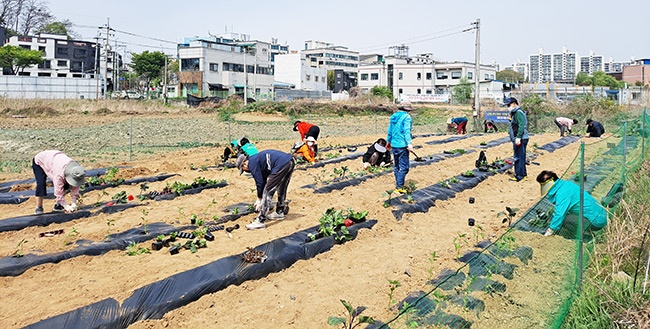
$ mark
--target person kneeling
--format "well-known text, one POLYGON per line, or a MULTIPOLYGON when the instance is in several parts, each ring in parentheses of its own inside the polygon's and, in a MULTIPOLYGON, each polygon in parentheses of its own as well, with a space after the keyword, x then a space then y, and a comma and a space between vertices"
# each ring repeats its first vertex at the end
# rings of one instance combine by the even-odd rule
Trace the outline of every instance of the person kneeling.
POLYGON ((299 143, 294 144, 293 158, 299 161, 305 161, 311 164, 317 162, 316 155, 316 149, 315 140, 312 136, 308 136, 305 140, 305 143, 299 143))
POLYGON ((366 170, 371 166, 375 167, 379 166, 383 167, 391 163, 391 156, 386 147, 387 143, 386 139, 380 138, 372 145, 371 145, 363 156, 363 165, 366 170))

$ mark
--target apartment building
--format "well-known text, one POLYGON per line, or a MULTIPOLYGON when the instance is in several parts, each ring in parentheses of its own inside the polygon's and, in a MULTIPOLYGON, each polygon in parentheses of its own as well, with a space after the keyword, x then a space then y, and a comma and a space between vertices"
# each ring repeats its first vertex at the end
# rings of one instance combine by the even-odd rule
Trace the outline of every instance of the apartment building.
POLYGON ((524 79, 524 81, 528 79, 529 79, 529 66, 530 64, 525 62, 521 62, 518 60, 510 66, 505 67, 504 70, 511 70, 515 72, 517 72, 523 75, 524 79))
POLYGON ((304 42, 304 47, 302 53, 311 67, 319 68, 323 68, 328 71, 343 70, 342 79, 344 75, 346 81, 352 80, 354 82, 348 83, 347 87, 337 90, 336 86, 341 84, 335 84, 335 92, 343 90, 349 90, 349 88, 356 85, 357 72, 359 65, 359 52, 350 50, 346 47, 340 46, 325 42, 309 40, 304 42))
POLYGON ((647 59, 639 59, 635 61, 629 65, 623 66, 622 75, 622 80, 626 82, 631 85, 633 85, 639 82, 644 86, 650 85, 650 59, 646 58, 647 59))
POLYGON ((272 50, 272 44, 268 42, 253 40, 247 35, 234 33, 225 35, 213 36, 206 38, 188 38, 181 44, 177 46, 180 63, 179 77, 180 96, 184 97, 190 94, 201 96, 219 96, 226 97, 231 94, 245 94, 249 97, 257 98, 262 95, 269 95, 273 90, 274 80, 272 62, 272 53, 277 54, 281 53, 281 49, 272 50))
POLYGON ((275 69, 274 74, 276 83, 280 83, 286 85, 293 85, 295 89, 313 91, 327 91, 327 70, 323 67, 313 67, 309 64, 307 58, 300 52, 296 51, 292 51, 288 54, 279 54, 275 56, 275 69))
POLYGON ((590 51, 588 56, 580 56, 580 72, 586 73, 590 75, 597 71, 604 71, 604 65, 603 56, 599 55, 595 55, 593 51, 590 51))
POLYGON ((578 54, 575 52, 569 52, 565 46, 561 53, 545 54, 541 48, 538 54, 533 54, 529 56, 530 75, 529 80, 531 83, 556 82, 570 82, 574 81, 578 71, 578 54))

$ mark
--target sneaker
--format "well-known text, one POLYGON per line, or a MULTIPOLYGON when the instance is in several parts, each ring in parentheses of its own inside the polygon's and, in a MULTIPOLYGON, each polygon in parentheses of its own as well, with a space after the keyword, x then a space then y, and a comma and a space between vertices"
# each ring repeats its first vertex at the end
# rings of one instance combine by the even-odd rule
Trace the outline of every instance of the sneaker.
POLYGON ((283 220, 285 217, 284 213, 274 211, 266 216, 267 219, 272 220, 283 220))
POLYGON ((406 194, 407 192, 405 188, 401 187, 402 188, 397 188, 393 191, 396 193, 406 194))
POLYGON ((53 211, 56 212, 62 212, 64 211, 64 207, 61 205, 57 203, 56 203, 53 208, 53 211))
POLYGON ((522 177, 524 178, 519 179, 516 177, 512 177, 509 179, 510 181, 519 182, 526 180, 526 178, 527 176, 522 177))
POLYGON ((266 226, 264 223, 259 220, 259 218, 257 218, 251 223, 246 225, 246 228, 250 230, 265 228, 266 226))
POLYGON ((43 207, 41 206, 42 207, 37 207, 34 212, 35 215, 38 215, 43 214, 44 210, 43 212, 43 207))

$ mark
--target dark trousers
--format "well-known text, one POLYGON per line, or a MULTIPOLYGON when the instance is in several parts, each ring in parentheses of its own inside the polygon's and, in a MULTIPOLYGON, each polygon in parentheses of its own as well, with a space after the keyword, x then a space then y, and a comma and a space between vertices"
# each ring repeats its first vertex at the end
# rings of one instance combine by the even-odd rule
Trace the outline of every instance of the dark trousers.
POLYGON ((277 173, 269 175, 262 195, 262 204, 260 210, 259 217, 261 221, 265 220, 267 212, 272 208, 272 199, 275 193, 278 192, 278 200, 276 208, 276 211, 280 212, 284 210, 287 190, 295 165, 294 161, 292 160, 282 167, 277 173))
POLYGON ((528 139, 521 139, 521 145, 517 146, 513 141, 514 155, 514 163, 515 175, 518 180, 522 179, 527 176, 526 163, 526 147, 528 143, 528 139))
MULTIPOLYGON (((561 124, 556 120, 555 119, 555 123, 558 127, 560 129, 561 137, 564 137, 564 134, 565 130, 567 127, 561 124)), ((571 133, 570 130, 569 133, 571 133)))
POLYGON ((45 197, 47 194, 46 186, 46 182, 47 176, 43 169, 39 165, 35 164, 35 162, 33 159, 32 163, 32 167, 33 171, 36 181, 37 185, 36 186, 35 196, 40 197, 45 197))

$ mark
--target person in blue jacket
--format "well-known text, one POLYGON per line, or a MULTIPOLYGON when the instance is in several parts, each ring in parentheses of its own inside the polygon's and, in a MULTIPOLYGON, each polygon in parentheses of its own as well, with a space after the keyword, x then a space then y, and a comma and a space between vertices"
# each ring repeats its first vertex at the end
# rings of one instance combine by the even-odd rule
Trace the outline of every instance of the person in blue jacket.
POLYGON ((275 220, 284 219, 285 213, 287 189, 293 172, 295 164, 291 155, 277 150, 266 150, 249 157, 244 154, 239 155, 236 162, 237 167, 240 171, 240 175, 245 171, 251 173, 255 181, 257 192, 257 200, 254 205, 255 209, 259 214, 251 224, 245 225, 249 229, 258 229, 267 227, 264 222, 268 219, 275 220), (272 210, 272 198, 277 191, 278 199, 275 212, 267 213, 272 210))
MULTIPOLYGON (((550 236, 557 232, 562 226, 568 214, 579 215, 580 187, 576 184, 570 181, 559 179, 556 173, 544 170, 538 175, 536 180, 540 184, 542 196, 546 195, 548 199, 555 207, 552 219, 549 226, 544 235, 550 236)), ((583 227, 583 231, 596 231, 601 229, 607 225, 607 214, 604 208, 588 192, 584 191, 584 205, 583 216, 589 223, 587 227, 583 227)))
POLYGON ((450 125, 454 125, 457 129, 457 134, 466 134, 466 128, 468 121, 469 120, 465 117, 455 117, 457 118, 452 118, 448 119, 447 124, 450 125))
POLYGON ((409 171, 409 152, 413 152, 412 138, 411 134, 412 126, 412 119, 409 113, 414 109, 409 104, 404 104, 398 108, 397 112, 391 115, 386 139, 387 143, 386 148, 392 152, 394 159, 394 173, 396 181, 396 187, 395 191, 399 193, 406 193, 404 186, 406 176, 409 171))
POLYGON ((510 139, 513 143, 514 155, 514 164, 515 176, 510 179, 513 181, 519 182, 527 178, 526 161, 526 148, 529 140, 529 136, 527 128, 528 124, 527 118, 525 112, 520 107, 517 100, 513 96, 506 99, 505 105, 509 108, 511 119, 511 123, 509 133, 510 139))

